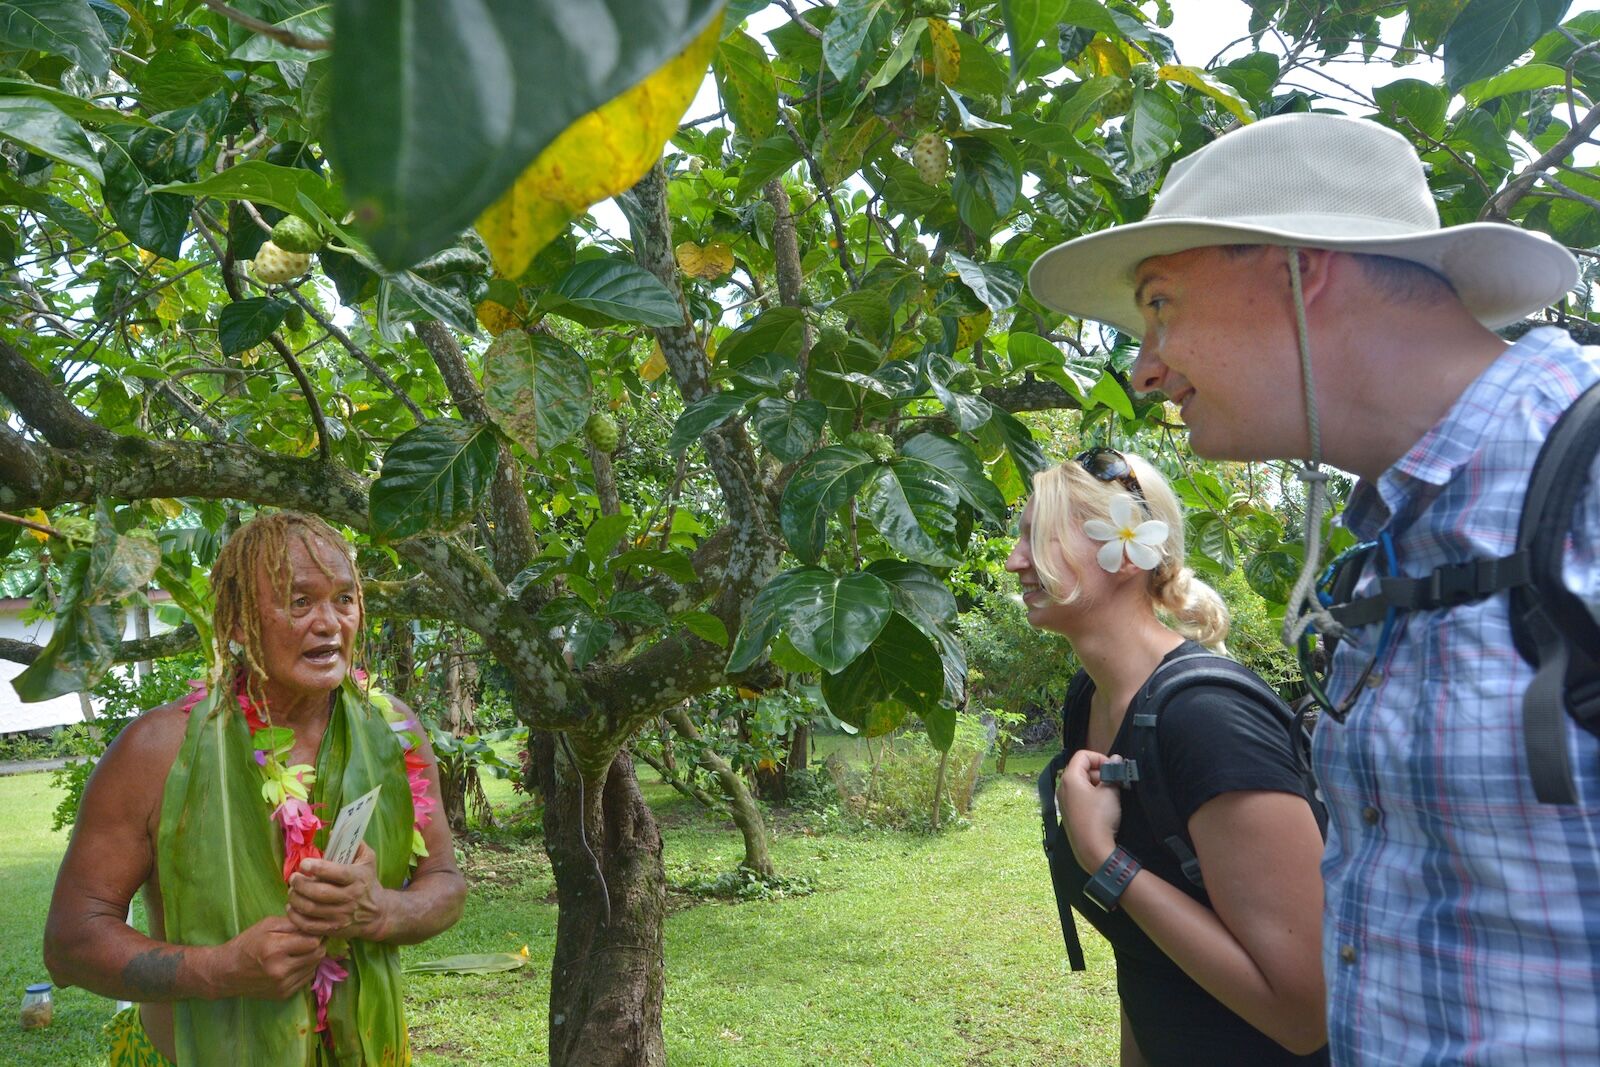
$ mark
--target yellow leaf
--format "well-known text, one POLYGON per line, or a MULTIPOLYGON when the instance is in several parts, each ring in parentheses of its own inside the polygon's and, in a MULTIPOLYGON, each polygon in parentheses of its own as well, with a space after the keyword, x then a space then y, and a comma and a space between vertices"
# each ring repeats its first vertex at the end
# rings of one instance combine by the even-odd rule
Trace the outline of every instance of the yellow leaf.
POLYGON ((184 507, 180 501, 170 498, 150 498, 147 502, 168 519, 175 519, 183 515, 184 507))
POLYGON ((1098 36, 1085 48, 1085 55, 1089 60, 1093 74, 1097 76, 1119 75, 1126 76, 1131 73, 1132 66, 1126 50, 1108 39, 1098 36))
POLYGON ((478 321, 492 337, 498 337, 501 333, 521 325, 521 316, 515 311, 495 301, 486 299, 476 306, 476 315, 478 321))
POLYGON ((260 355, 259 346, 239 352, 239 357, 241 364, 246 367, 254 366, 259 361, 260 355))
POLYGON ((958 328, 956 346, 958 350, 966 347, 985 334, 991 319, 991 312, 987 309, 974 315, 962 317, 957 320, 958 328))
POLYGON ((760 695, 759 691, 742 686, 737 688, 737 693, 741 699, 750 700, 757 699, 760 695))
POLYGON ((960 69, 960 46, 952 27, 943 19, 932 18, 928 19, 928 33, 931 44, 935 71, 940 82, 947 85, 954 84, 959 77, 960 69))
POLYGON ((659 341, 653 344, 651 355, 640 368, 639 375, 643 381, 652 382, 661 377, 667 369, 667 362, 659 341))
POLYGON ((505 193, 481 215, 476 224, 501 275, 519 277, 539 251, 564 229, 571 218, 595 203, 633 187, 655 163, 702 82, 721 33, 722 17, 720 13, 688 48, 637 85, 573 123, 544 150, 505 193))
POLYGON ((1158 68, 1157 77, 1190 87, 1215 100, 1243 123, 1255 122, 1256 116, 1246 101, 1230 87, 1216 79, 1200 68, 1186 65, 1169 64, 1158 68))
POLYGON ((716 242, 700 245, 686 241, 676 246, 675 255, 679 266, 685 273, 703 280, 711 280, 729 273, 734 265, 734 257, 731 249, 726 243, 716 242))
MULTIPOLYGON (((43 510, 36 508, 21 517, 43 526, 50 525, 49 515, 43 510)), ((30 528, 26 528, 26 533, 41 543, 49 542, 50 535, 30 528)))
POLYGON ((891 360, 909 358, 922 348, 923 341, 916 333, 899 333, 892 344, 889 354, 891 360))

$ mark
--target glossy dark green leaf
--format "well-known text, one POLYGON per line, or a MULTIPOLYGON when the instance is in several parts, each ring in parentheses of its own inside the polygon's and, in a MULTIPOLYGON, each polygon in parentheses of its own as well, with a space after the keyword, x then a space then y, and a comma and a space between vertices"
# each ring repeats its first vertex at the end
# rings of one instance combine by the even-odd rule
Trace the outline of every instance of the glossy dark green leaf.
POLYGON ((133 79, 145 107, 151 112, 163 112, 195 103, 225 87, 226 76, 222 68, 210 60, 198 44, 192 39, 171 40, 156 51, 146 66, 133 68, 133 79))
POLYGON ((586 666, 607 647, 615 636, 615 626, 609 621, 585 614, 571 623, 571 645, 574 669, 581 669, 586 666))
POLYGON ((772 135, 777 122, 777 89, 769 58, 758 42, 741 31, 735 30, 724 37, 718 45, 713 62, 713 69, 718 89, 737 128, 754 143, 772 135))
POLYGON ((666 614, 656 602, 642 591, 624 590, 613 594, 604 612, 607 618, 618 624, 639 627, 659 627, 667 622, 666 614))
POLYGON ((893 312, 885 295, 878 291, 863 289, 842 295, 831 303, 828 309, 845 316, 856 324, 864 335, 879 343, 884 340, 893 324, 893 312))
POLYGON ((1252 589, 1271 604, 1285 604, 1299 572, 1302 556, 1283 550, 1270 550, 1255 554, 1245 565, 1245 576, 1252 589))
POLYGON ((739 414, 750 399, 749 394, 729 391, 713 393, 698 400, 684 409, 677 421, 667 444, 668 452, 675 455, 681 452, 704 434, 739 414))
POLYGON ((957 543, 955 510, 961 499, 952 480, 937 467, 918 459, 898 457, 888 466, 879 469, 862 494, 861 513, 895 550, 912 560, 935 566, 947 567, 959 564, 961 546, 957 543))
POLYGON ((960 218, 981 235, 988 236, 998 221, 1008 214, 1020 190, 1021 176, 1020 163, 1012 152, 978 137, 960 137, 955 139, 956 151, 956 167, 952 188, 960 218))
POLYGON ((83 129, 51 102, 35 97, 15 95, 0 95, 0 134, 38 154, 83 170, 98 181, 103 181, 102 168, 83 129))
POLYGON ((192 179, 229 107, 225 98, 216 95, 197 104, 155 116, 153 127, 144 129, 107 128, 101 156, 106 204, 122 232, 138 246, 173 261, 181 256, 182 240, 189 226, 193 199, 187 196, 154 191, 154 186, 192 179))
POLYGON ((591 376, 582 356, 560 339, 547 333, 530 334, 517 328, 500 333, 484 354, 482 380, 485 403, 498 426, 530 454, 536 456, 568 440, 583 427, 592 405, 591 376))
POLYGON ((630 518, 625 514, 619 513, 600 517, 591 524, 584 537, 584 551, 591 561, 598 563, 604 560, 621 542, 626 534, 630 524, 630 518))
POLYGON ((910 621, 892 613, 874 643, 840 672, 821 676, 821 691, 831 713, 869 737, 885 735, 900 725, 908 715, 922 716, 937 707, 944 683, 940 657, 930 641, 910 621))
POLYGON ((817 444, 827 420, 827 409, 822 403, 810 399, 798 401, 786 398, 765 398, 758 403, 752 415, 751 423, 759 439, 778 459, 786 463, 798 461, 817 444))
POLYGON ((63 113, 80 122, 96 125, 116 124, 147 127, 151 124, 141 116, 102 106, 54 87, 33 82, 17 77, 0 77, 0 96, 31 96, 51 103, 63 113))
POLYGON ((1187 528, 1186 542, 1190 564, 1198 570, 1216 575, 1223 575, 1231 572, 1235 564, 1234 544, 1225 522, 1215 513, 1202 511, 1190 514, 1186 520, 1187 528))
POLYGON ((765 311, 743 324, 724 339, 717 349, 718 362, 736 369, 759 355, 771 353, 792 358, 798 355, 803 345, 804 333, 804 314, 799 308, 779 307, 765 311))
POLYGON ((532 163, 535 157, 574 121, 642 81, 687 46, 719 12, 722 0, 689 0, 665 5, 657 0, 484 0, 469 10, 411 0, 345 0, 334 7, 333 99, 342 102, 331 113, 327 138, 350 201, 368 229, 377 258, 392 267, 406 266, 449 244, 532 163))
POLYGON ((625 551, 609 559, 609 569, 615 574, 631 567, 646 567, 665 575, 682 585, 688 585, 696 580, 697 575, 691 559, 682 552, 642 548, 625 551))
POLYGON ((957 722, 957 714, 954 708, 941 705, 928 709, 922 713, 921 717, 931 745, 937 751, 948 752, 953 744, 957 722))
POLYGON ((1175 150, 1180 134, 1180 120, 1177 108, 1168 98, 1164 90, 1156 88, 1136 88, 1132 108, 1127 120, 1132 132, 1125 132, 1129 155, 1128 167, 1131 172, 1142 171, 1159 163, 1175 150))
POLYGON ((102 25, 86 0, 0 0, 0 44, 16 49, 40 51, 64 56, 97 78, 104 77, 110 69, 110 42, 102 25))
POLYGON ((888 588, 882 580, 870 574, 857 573, 840 576, 814 568, 800 572, 803 577, 786 587, 786 598, 778 607, 785 634, 799 651, 825 670, 837 671, 854 661, 873 641, 893 616, 892 599, 888 588))
POLYGON ((997 412, 994 420, 1001 432, 1006 447, 1024 478, 1030 480, 1033 474, 1049 466, 1050 462, 1038 445, 1027 426, 1008 412, 997 412))
POLYGON ((498 444, 491 427, 449 419, 432 419, 401 435, 384 454, 381 473, 372 486, 369 505, 373 534, 393 541, 429 530, 447 530, 467 520, 481 505, 498 461, 498 444))
POLYGON ((605 258, 584 261, 576 265, 555 284, 550 293, 549 308, 559 314, 566 314, 568 305, 592 312, 611 320, 654 326, 680 326, 685 320, 684 310, 655 276, 634 263, 616 259, 605 258))
POLYGON ((290 304, 279 298, 255 297, 227 304, 223 307, 218 320, 218 341, 224 353, 233 354, 255 347, 265 341, 282 322, 290 304))
POLYGON ((895 610, 911 622, 936 645, 943 667, 946 700, 957 706, 965 699, 967 671, 966 645, 952 627, 957 614, 958 605, 946 584, 923 565, 896 560, 879 560, 868 566, 867 571, 889 584, 895 610))
POLYGON ((339 192, 321 175, 304 167, 276 165, 262 160, 250 160, 192 182, 177 182, 154 187, 152 191, 209 197, 226 200, 247 200, 260 205, 269 205, 289 213, 300 213, 302 194, 315 202, 330 216, 341 217, 345 210, 339 192))
POLYGON ((815 567, 801 567, 780 573, 769 580, 750 603, 725 669, 730 674, 740 673, 754 664, 781 629, 787 614, 786 607, 793 591, 813 585, 831 575, 815 567))
POLYGON ((1541 37, 1557 25, 1570 4, 1570 0, 1471 0, 1451 23, 1442 41, 1446 85, 1452 90, 1494 73, 1511 64, 1541 37))
POLYGON ((962 441, 932 433, 923 433, 906 441, 900 448, 905 456, 921 460, 943 471, 951 480, 962 500, 976 511, 997 522, 1004 521, 1007 509, 1003 496, 985 474, 982 462, 974 451, 962 441))
POLYGON ((780 505, 780 523, 786 540, 797 557, 808 563, 818 560, 826 541, 827 525, 830 517, 858 492, 879 465, 865 451, 845 446, 831 446, 814 453, 804 461, 786 486, 780 505))
POLYGON ((1020 272, 1008 264, 989 262, 976 262, 957 252, 947 253, 947 258, 961 280, 985 306, 994 312, 1001 312, 1013 306, 1022 292, 1023 278, 1020 272))
MULTIPOLYGON (((329 40, 333 33, 334 3, 311 3, 306 0, 294 0, 290 3, 279 5, 279 13, 300 5, 303 9, 274 19, 273 26, 313 40, 329 40)), ((310 62, 318 53, 298 49, 261 33, 255 33, 232 52, 233 58, 259 62, 310 62)))

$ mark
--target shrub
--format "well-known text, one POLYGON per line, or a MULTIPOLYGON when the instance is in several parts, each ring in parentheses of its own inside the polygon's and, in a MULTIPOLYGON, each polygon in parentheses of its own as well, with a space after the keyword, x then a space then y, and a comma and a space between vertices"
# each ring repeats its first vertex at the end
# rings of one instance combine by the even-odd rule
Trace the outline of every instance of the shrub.
POLYGON ((975 715, 960 714, 954 740, 947 755, 935 749, 921 729, 881 739, 868 768, 852 767, 835 753, 824 763, 846 811, 865 826, 932 831, 965 823, 988 742, 986 730, 975 715))

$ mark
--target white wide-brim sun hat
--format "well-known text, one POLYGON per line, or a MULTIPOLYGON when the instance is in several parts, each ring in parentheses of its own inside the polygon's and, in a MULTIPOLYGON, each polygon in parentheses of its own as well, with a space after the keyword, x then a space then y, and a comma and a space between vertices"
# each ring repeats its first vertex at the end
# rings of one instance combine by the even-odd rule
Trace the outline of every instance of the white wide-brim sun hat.
POLYGON ((1268 244, 1377 254, 1420 263, 1448 279, 1467 310, 1490 329, 1506 325, 1558 300, 1578 282, 1577 263, 1571 253, 1548 236, 1502 223, 1478 222, 1442 228, 1419 157, 1403 136, 1372 121, 1317 112, 1271 117, 1233 131, 1174 164, 1146 218, 1068 241, 1040 255, 1029 272, 1029 290, 1042 305, 1075 317, 1107 323, 1132 336, 1141 336, 1144 324, 1134 301, 1134 271, 1143 260, 1201 247, 1238 244, 1268 244))

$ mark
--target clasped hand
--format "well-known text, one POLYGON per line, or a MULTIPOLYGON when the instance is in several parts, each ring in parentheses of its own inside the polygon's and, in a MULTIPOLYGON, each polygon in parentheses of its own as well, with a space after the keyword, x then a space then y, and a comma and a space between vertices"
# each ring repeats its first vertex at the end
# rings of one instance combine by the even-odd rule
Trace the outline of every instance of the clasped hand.
POLYGON ((379 899, 382 888, 377 877, 375 852, 363 842, 352 864, 339 864, 323 859, 306 859, 288 882, 288 917, 301 932, 323 938, 380 940, 382 911, 379 899))
POLYGON ((1120 762, 1122 758, 1082 749, 1074 754, 1061 773, 1056 790, 1057 810, 1077 861, 1082 868, 1091 872, 1096 871, 1114 849, 1122 812, 1119 788, 1115 784, 1100 781, 1100 768, 1108 762, 1120 762))

